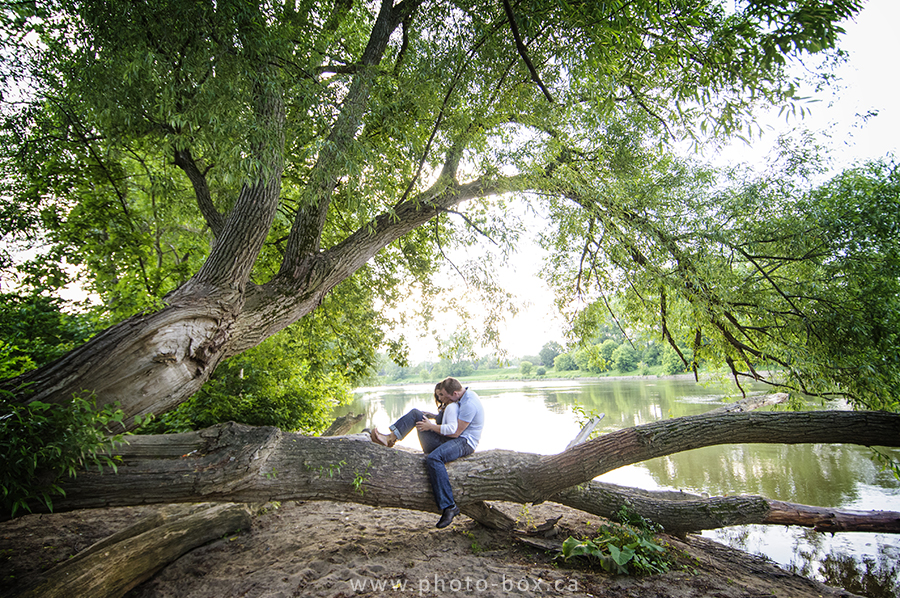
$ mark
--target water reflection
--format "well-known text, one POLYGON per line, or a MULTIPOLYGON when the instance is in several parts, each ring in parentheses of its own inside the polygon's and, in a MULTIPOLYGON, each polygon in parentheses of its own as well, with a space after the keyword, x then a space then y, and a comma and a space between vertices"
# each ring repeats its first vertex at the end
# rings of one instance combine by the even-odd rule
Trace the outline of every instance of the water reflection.
MULTIPOLYGON (((852 510, 878 509, 900 511, 900 483, 871 460, 867 448, 835 445, 769 445, 755 444, 707 447, 628 466, 601 476, 603 481, 649 489, 676 489, 713 495, 756 494, 784 501, 852 510)), ((481 396, 487 420, 479 450, 502 449, 547 454, 561 452, 578 431, 574 408, 606 414, 599 430, 609 432, 662 419, 704 413, 727 402, 723 388, 701 386, 690 380, 617 380, 474 383, 470 386, 481 396)), ((849 583, 847 590, 874 597, 898 595, 900 537, 867 533, 820 534, 800 528, 745 526, 707 532, 703 534, 746 551, 762 554, 788 568, 838 587, 849 583)), ((433 383, 400 387, 361 389, 354 403, 337 410, 335 416, 350 412, 366 414, 365 427, 377 426, 383 429, 413 406, 432 410, 433 383)), ((419 448, 414 434, 401 443, 412 448, 419 448)))
POLYGON ((876 558, 866 555, 861 561, 849 554, 838 552, 829 553, 823 558, 819 567, 818 577, 829 580, 832 584, 844 588, 850 592, 873 598, 894 598, 900 594, 900 557, 895 550, 893 556, 888 556, 887 552, 879 552, 876 558))
POLYGON ((860 503, 868 489, 877 487, 876 494, 880 494, 882 489, 898 489, 898 481, 892 476, 882 476, 866 448, 834 445, 727 445, 718 447, 708 447, 655 459, 644 463, 660 485, 696 492, 705 491, 721 495, 742 494, 757 494, 778 500, 828 507, 837 507, 860 503))

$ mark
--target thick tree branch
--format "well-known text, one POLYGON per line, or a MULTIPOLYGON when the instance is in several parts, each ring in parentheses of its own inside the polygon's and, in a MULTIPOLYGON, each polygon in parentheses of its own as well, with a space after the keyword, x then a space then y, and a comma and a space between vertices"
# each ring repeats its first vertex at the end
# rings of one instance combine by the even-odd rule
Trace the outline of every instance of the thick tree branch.
POLYGON ((265 71, 255 83, 256 103, 254 107, 258 136, 250 141, 249 151, 259 162, 259 170, 248 175, 252 179, 243 185, 235 204, 225 220, 222 230, 209 256, 195 276, 170 296, 170 301, 177 301, 184 297, 211 295, 217 293, 243 295, 252 270, 276 214, 280 199, 281 179, 284 166, 285 124, 286 115, 282 91, 271 72, 267 74, 272 78, 267 80, 265 71))
POLYGON ((278 276, 264 285, 249 288, 245 305, 231 337, 228 354, 236 354, 259 343, 269 335, 284 328, 317 307, 326 293, 355 272, 384 247, 455 205, 469 200, 523 189, 528 181, 523 174, 489 180, 479 179, 470 183, 460 185, 441 177, 431 188, 396 206, 392 211, 383 213, 330 249, 308 256, 296 265, 292 277, 278 276))
MULTIPOLYGON (((187 434, 133 437, 116 451, 124 460, 117 473, 84 472, 66 486, 67 495, 54 503, 57 510, 155 503, 199 502, 263 502, 271 500, 334 500, 436 512, 422 454, 384 448, 368 441, 367 436, 315 438, 283 433, 276 429, 227 424, 187 434)), ((470 505, 475 516, 485 508, 481 503, 494 500, 529 503, 551 500, 589 510, 604 507, 584 505, 597 488, 593 483, 579 490, 572 487, 590 482, 594 477, 625 465, 704 446, 740 443, 842 443, 867 445, 900 446, 900 415, 881 412, 825 412, 711 414, 671 419, 614 432, 551 456, 496 450, 481 452, 451 464, 448 468, 458 503, 466 510, 470 505)), ((786 509, 772 502, 759 521, 786 509)))
POLYGON ((527 52, 527 48, 522 40, 512 7, 508 0, 502 0, 503 6, 510 25, 517 51, 526 65, 531 76, 533 82, 538 85, 545 96, 548 102, 553 103, 554 101, 552 96, 540 77, 527 52))
POLYGON ((205 174, 197 166, 189 150, 175 150, 174 164, 183 170, 192 184, 200 211, 215 238, 220 236, 225 224, 225 218, 216 208, 212 200, 205 174))
POLYGON ((361 125, 365 108, 369 100, 369 93, 376 74, 375 68, 381 60, 393 32, 406 16, 420 4, 420 0, 407 0, 396 7, 392 6, 392 0, 382 0, 380 10, 372 29, 367 45, 359 62, 360 68, 354 77, 335 123, 319 154, 301 198, 300 205, 287 241, 283 260, 279 273, 280 278, 297 278, 305 275, 305 259, 319 251, 322 232, 333 194, 339 179, 345 172, 344 155, 354 141, 361 125))

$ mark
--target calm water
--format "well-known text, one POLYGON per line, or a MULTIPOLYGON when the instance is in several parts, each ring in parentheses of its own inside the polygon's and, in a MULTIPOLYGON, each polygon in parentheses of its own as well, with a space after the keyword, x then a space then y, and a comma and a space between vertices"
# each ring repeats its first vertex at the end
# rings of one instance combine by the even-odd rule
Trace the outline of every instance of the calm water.
MULTIPOLYGON (((598 478, 611 483, 649 489, 675 489, 712 495, 755 494, 778 500, 851 510, 900 510, 900 482, 872 462, 868 448, 839 445, 733 445, 702 448, 617 469, 598 478)), ((546 454, 560 453, 579 430, 574 408, 606 414, 599 429, 604 433, 665 418, 703 413, 727 403, 725 391, 714 386, 699 385, 690 380, 646 379, 622 380, 501 382, 472 383, 470 387, 479 394, 485 407, 486 425, 478 451, 498 448, 546 454)), ((857 593, 874 597, 900 595, 900 537, 888 534, 863 533, 819 534, 805 529, 770 526, 741 526, 703 533, 711 538, 769 558, 790 569, 857 593)), ((355 403, 339 408, 335 414, 366 413, 366 427, 376 426, 383 430, 412 407, 433 410, 432 383, 419 385, 359 389, 355 403)), ((412 448, 420 448, 413 433, 401 443, 412 448)))

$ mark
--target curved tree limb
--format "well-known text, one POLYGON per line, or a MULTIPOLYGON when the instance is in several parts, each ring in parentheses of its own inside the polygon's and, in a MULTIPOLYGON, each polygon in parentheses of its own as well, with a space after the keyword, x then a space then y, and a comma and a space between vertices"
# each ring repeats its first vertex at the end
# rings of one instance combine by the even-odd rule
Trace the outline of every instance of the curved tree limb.
POLYGON ((227 354, 232 355, 254 346, 270 335, 284 328, 315 308, 326 293, 361 267, 385 246, 429 221, 444 210, 471 199, 518 190, 526 183, 524 174, 486 180, 481 178, 463 185, 441 178, 430 188, 397 206, 392 211, 381 214, 336 245, 326 250, 307 256, 297 264, 292 276, 279 275, 264 285, 248 287, 243 310, 232 334, 227 354))
POLYGON ((789 525, 809 527, 820 532, 876 531, 883 533, 900 533, 900 513, 891 511, 851 512, 772 500, 761 496, 744 495, 707 498, 684 493, 646 491, 593 481, 587 484, 568 489, 553 497, 555 502, 609 519, 614 518, 621 507, 627 505, 630 509, 659 524, 669 533, 679 534, 739 525, 754 524, 789 525))

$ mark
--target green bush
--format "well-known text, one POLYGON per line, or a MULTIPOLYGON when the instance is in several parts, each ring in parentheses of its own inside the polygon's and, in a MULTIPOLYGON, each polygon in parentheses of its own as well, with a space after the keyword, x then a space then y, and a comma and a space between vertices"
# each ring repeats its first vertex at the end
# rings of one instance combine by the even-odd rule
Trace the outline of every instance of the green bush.
POLYGON ((303 430, 311 433, 320 432, 328 426, 334 406, 349 402, 352 398, 352 388, 347 376, 335 371, 313 367, 297 347, 303 347, 302 339, 283 333, 271 337, 259 345, 223 362, 199 392, 173 410, 144 425, 138 433, 175 433, 204 428, 220 423, 231 421, 257 426, 275 426, 287 431, 303 430))
POLYGON ((597 373, 601 373, 609 369, 609 363, 603 357, 601 353, 601 349, 599 345, 592 345, 579 349, 574 354, 574 358, 578 369, 586 372, 597 373))
POLYGON ((0 295, 0 379, 10 378, 49 363, 87 340, 94 332, 93 324, 88 316, 68 313, 66 309, 73 311, 75 306, 58 299, 37 294, 25 295, 7 293, 0 295))
POLYGON ((521 361, 520 364, 520 370, 523 375, 529 375, 533 368, 533 363, 529 361, 521 361))
POLYGON ((615 364, 617 370, 621 373, 629 372, 637 369, 640 355, 629 343, 624 343, 616 348, 612 355, 612 359, 615 364))
POLYGON ((654 534, 661 531, 658 526, 630 510, 627 506, 623 506, 617 515, 620 524, 603 524, 599 526, 597 535, 593 538, 577 539, 570 536, 564 541, 561 554, 566 560, 575 559, 584 560, 590 565, 599 565, 604 571, 615 574, 647 574, 664 573, 670 569, 671 563, 667 548, 656 541, 654 534))
POLYGON ((684 373, 687 369, 681 358, 675 350, 669 346, 666 346, 662 352, 662 360, 663 372, 667 375, 672 375, 684 373))
POLYGON ((613 354, 615 350, 619 347, 619 343, 612 339, 606 339, 600 346, 600 356, 604 362, 609 363, 613 361, 613 354))
POLYGON ((567 354, 560 354, 554 359, 553 366, 558 372, 567 371, 571 371, 579 369, 575 359, 571 354, 565 353, 567 354))
POLYGON ((52 511, 52 495, 66 495, 63 486, 65 477, 74 478, 78 471, 91 466, 110 467, 115 471, 118 458, 111 455, 111 451, 117 443, 123 442, 123 434, 108 435, 110 426, 124 428, 121 424, 124 415, 117 405, 108 405, 98 409, 94 401, 76 397, 67 405, 54 405, 36 401, 26 405, 10 402, 6 396, 0 402, 0 454, 5 455, 0 469, 1 503, 4 514, 13 517, 21 509, 31 511, 30 504, 35 501, 43 504, 52 511))

